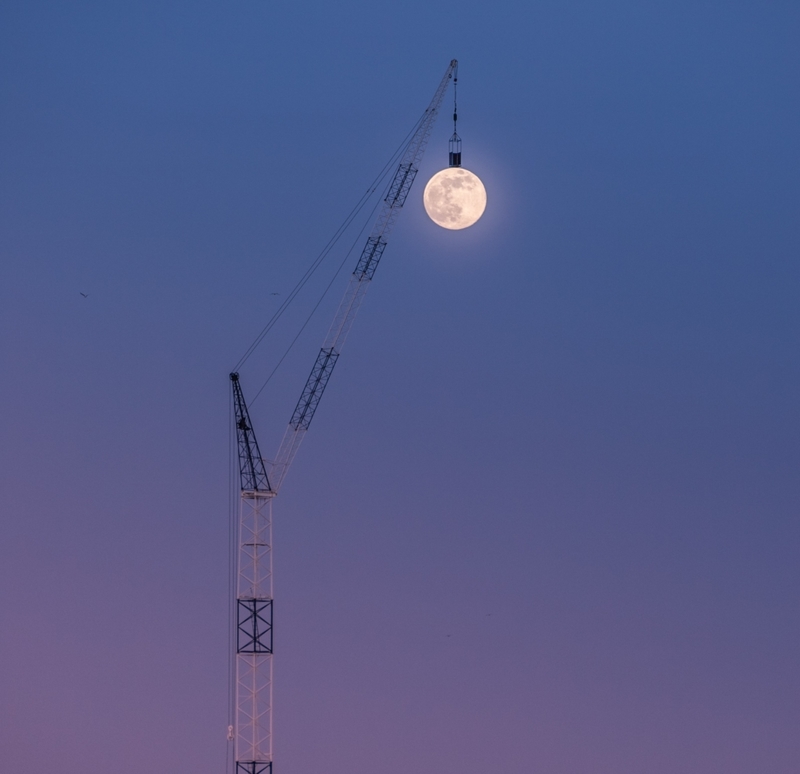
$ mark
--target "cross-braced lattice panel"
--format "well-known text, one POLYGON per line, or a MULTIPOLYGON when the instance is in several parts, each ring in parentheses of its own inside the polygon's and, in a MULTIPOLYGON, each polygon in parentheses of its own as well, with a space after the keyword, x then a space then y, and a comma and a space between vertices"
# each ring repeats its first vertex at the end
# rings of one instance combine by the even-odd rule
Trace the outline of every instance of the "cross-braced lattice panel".
POLYGON ((273 601, 258 599, 238 599, 237 604, 237 653, 273 653, 273 636, 272 621, 273 601))
POLYGON ((270 762, 246 761, 248 762, 237 762, 237 767, 236 774, 271 774, 272 770, 272 763, 270 762))

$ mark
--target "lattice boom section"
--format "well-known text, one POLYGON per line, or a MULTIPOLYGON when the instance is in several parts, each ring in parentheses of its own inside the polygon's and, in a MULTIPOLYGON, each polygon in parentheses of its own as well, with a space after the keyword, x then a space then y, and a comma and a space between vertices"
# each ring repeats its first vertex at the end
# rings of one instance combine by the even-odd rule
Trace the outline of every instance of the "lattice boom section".
POLYGON ((356 268, 353 274, 360 280, 364 279, 371 281, 376 270, 381 257, 387 245, 386 240, 380 237, 369 237, 360 258, 356 268))
POLYGON ((399 166, 391 185, 387 196, 384 200, 392 207, 403 207, 418 170, 410 163, 399 166))
POLYGON ((339 356, 332 348, 323 348, 319 354, 290 421, 290 426, 296 430, 308 428, 339 356))

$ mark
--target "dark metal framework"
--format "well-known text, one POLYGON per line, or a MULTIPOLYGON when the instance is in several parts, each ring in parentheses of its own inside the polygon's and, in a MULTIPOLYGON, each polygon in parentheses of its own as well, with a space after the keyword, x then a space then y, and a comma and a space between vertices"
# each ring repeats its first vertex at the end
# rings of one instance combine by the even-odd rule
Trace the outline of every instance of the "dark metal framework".
POLYGON ((306 430, 310 424, 339 356, 331 347, 320 351, 290 421, 290 426, 295 430, 301 429, 306 430))
POLYGON ((461 167, 461 148, 462 142, 455 130, 449 141, 449 167, 461 167))
POLYGON ((418 170, 412 163, 400 164, 384 201, 392 207, 402 207, 404 204, 416 176, 418 170))
POLYGON ((254 761, 252 762, 237 762, 236 774, 272 774, 272 762, 260 762, 254 761))
POLYGON ((353 273, 359 280, 372 280, 374 274, 376 270, 381 257, 387 245, 387 241, 382 237, 369 237, 355 270, 353 273))
POLYGON ((239 598, 237 602, 237 653, 273 653, 273 599, 243 599, 239 598))
POLYGON ((243 396, 238 373, 230 373, 233 390, 239 462, 241 481, 241 491, 272 491, 254 432, 253 432, 248 410, 243 396))

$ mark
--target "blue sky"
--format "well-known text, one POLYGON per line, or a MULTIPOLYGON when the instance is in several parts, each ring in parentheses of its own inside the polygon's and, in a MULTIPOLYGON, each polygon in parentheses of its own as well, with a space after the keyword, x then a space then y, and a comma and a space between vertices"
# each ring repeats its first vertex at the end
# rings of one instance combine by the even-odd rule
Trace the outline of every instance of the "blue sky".
MULTIPOLYGON (((800 445, 798 271, 799 8, 787 2, 282 3, 266 0, 62 4, 6 2, 0 12, 0 354, 3 364, 0 477, 0 762, 10 770, 77 772, 222 771, 225 757, 229 371, 286 294, 424 109, 451 57, 459 58, 459 125, 466 165, 486 183, 490 206, 475 228, 447 233, 426 219, 421 184, 447 163, 448 108, 435 129, 420 174, 315 420, 276 506, 276 774, 388 774, 411 766, 425 774, 452 774, 474 767, 510 774, 740 774, 797 772, 800 445)), ((276 448, 342 289, 338 284, 251 412, 265 454, 276 448)), ((331 263, 241 373, 247 395, 261 384, 332 274, 331 263)))

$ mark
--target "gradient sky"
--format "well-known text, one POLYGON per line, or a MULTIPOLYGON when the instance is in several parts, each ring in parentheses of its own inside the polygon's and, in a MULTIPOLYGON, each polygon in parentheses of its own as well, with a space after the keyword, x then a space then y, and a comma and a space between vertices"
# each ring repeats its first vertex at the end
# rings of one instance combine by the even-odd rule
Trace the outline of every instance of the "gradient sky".
MULTIPOLYGON (((460 60, 459 99, 464 165, 482 177, 490 196, 486 216, 471 230, 447 233, 426 219, 421 183, 446 164, 448 121, 439 120, 418 178, 313 425, 275 506, 276 582, 275 774, 795 774, 800 768, 800 402, 800 80, 800 5, 784 0, 531 1, 281 2, 277 0, 89 2, 5 1, 0 9, 0 357, 0 505, 0 770, 35 774, 222 774, 225 759, 229 370, 305 269, 427 104, 451 57, 460 60)), ((343 287, 340 281, 252 412, 263 451, 274 453, 343 287)), ((252 396, 330 277, 327 268, 241 373, 245 393, 252 396)))

